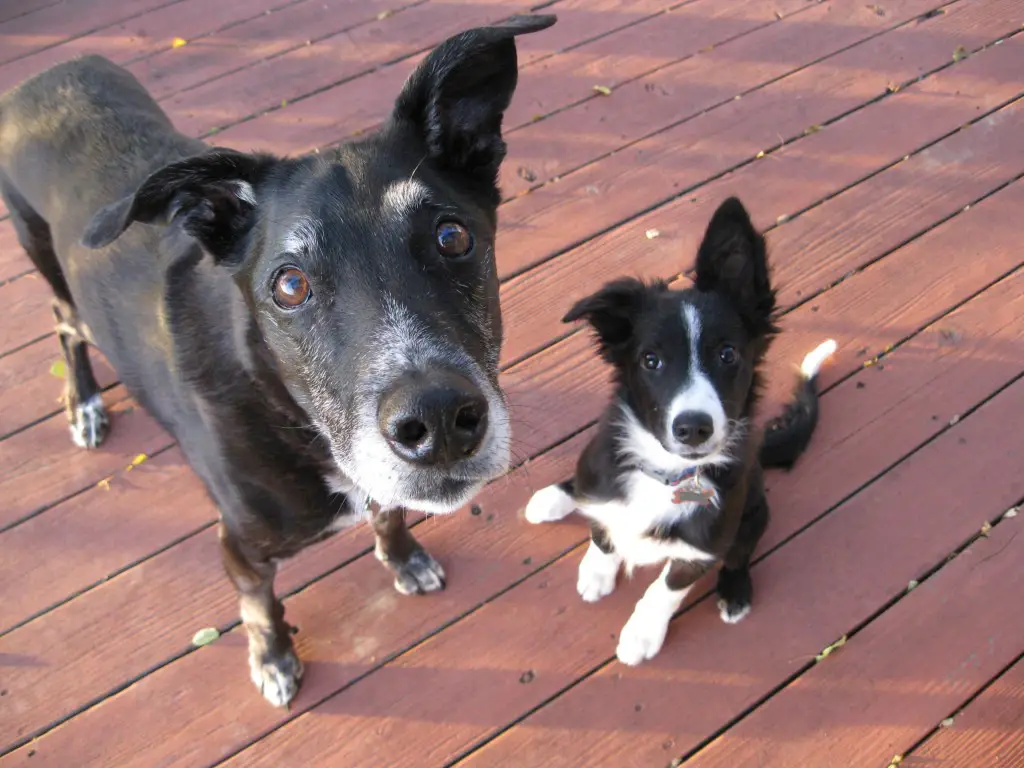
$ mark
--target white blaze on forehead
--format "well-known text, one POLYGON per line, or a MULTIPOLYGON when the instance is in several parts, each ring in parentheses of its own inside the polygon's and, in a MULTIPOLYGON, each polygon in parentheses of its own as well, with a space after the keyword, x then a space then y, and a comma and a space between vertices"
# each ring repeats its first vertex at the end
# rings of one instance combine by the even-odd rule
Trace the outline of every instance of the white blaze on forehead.
POLYGON ((700 314, 696 308, 689 304, 683 304, 682 317, 687 333, 690 355, 688 379, 674 398, 668 410, 668 421, 666 428, 671 439, 673 422, 678 415, 687 411, 705 412, 712 419, 715 439, 725 438, 727 420, 723 405, 717 392, 702 366, 700 352, 702 327, 700 314))
POLYGON ((305 216, 287 233, 283 240, 282 245, 284 252, 293 254, 312 253, 319 250, 321 239, 320 235, 321 229, 319 222, 305 216))
POLYGON ((421 182, 411 178, 393 182, 388 185, 382 196, 382 206, 385 216, 398 217, 403 217, 423 204, 429 198, 429 188, 421 182))

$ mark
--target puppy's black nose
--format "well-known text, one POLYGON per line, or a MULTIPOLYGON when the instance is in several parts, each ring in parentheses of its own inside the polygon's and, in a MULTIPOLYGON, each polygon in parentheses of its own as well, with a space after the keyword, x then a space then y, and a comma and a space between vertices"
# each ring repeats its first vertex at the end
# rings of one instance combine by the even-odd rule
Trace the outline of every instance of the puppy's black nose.
POLYGON ((486 399, 475 385, 463 376, 450 372, 407 374, 385 395, 380 404, 378 419, 379 429, 397 455, 408 462, 425 466, 448 467, 474 454, 479 447, 487 430, 488 409, 486 399))
POLYGON ((713 421, 709 414, 699 411, 685 411, 676 416, 672 425, 673 436, 679 441, 688 446, 695 447, 707 441, 714 433, 713 421))

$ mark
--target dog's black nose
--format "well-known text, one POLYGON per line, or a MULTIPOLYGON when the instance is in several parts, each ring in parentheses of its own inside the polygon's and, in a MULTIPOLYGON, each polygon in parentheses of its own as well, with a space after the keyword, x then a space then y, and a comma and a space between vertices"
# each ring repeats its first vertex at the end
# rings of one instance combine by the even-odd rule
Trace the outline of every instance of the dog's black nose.
POLYGON ((449 372, 406 375, 382 399, 379 410, 379 428, 394 452, 405 460, 418 465, 448 467, 472 455, 479 448, 487 429, 488 408, 486 399, 475 385, 463 376, 449 372))
POLYGON ((695 447, 707 441, 714 433, 713 419, 707 413, 699 411, 685 411, 676 416, 672 425, 673 436, 679 441, 688 446, 695 447))

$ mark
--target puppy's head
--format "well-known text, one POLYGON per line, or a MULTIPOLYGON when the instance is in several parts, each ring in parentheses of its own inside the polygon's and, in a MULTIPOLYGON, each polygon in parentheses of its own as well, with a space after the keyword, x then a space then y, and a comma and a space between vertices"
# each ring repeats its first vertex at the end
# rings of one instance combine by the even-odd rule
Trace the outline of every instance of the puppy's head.
POLYGON ((764 239, 754 228, 743 205, 733 197, 721 205, 712 218, 698 253, 694 288, 673 292, 662 282, 646 284, 634 279, 617 280, 576 304, 563 319, 568 323, 584 317, 593 327, 603 356, 615 367, 624 420, 624 451, 667 468, 682 463, 722 463, 730 460, 730 449, 744 432, 756 392, 756 369, 775 330, 772 318, 776 301, 769 279, 764 239))
POLYGON ((328 440, 336 463, 345 477, 385 507, 398 505, 429 512, 452 512, 508 466, 510 436, 508 412, 497 380, 502 333, 495 254, 497 173, 505 152, 500 123, 517 83, 516 35, 542 30, 554 23, 554 16, 527 16, 493 27, 470 30, 445 41, 412 74, 397 99, 390 120, 378 133, 325 154, 290 160, 217 149, 158 170, 133 195, 98 212, 82 240, 90 248, 108 245, 134 221, 182 227, 237 283, 264 345, 292 396, 328 440))

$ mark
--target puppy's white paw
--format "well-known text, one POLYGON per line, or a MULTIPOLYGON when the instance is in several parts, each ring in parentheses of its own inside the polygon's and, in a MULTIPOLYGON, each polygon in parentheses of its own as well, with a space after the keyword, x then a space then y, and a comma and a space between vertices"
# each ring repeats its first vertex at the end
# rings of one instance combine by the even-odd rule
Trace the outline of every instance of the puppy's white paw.
POLYGON ((569 495, 557 485, 551 485, 536 492, 531 498, 525 510, 525 516, 528 522, 535 524, 560 520, 569 515, 575 508, 575 503, 569 495))
POLYGON ((443 568, 426 550, 416 549, 405 563, 399 564, 388 561, 387 565, 395 572, 396 578, 394 584, 396 591, 406 595, 422 594, 443 590, 446 585, 446 577, 443 568))
POLYGON ((101 396, 97 394, 81 404, 76 406, 69 415, 71 437, 74 444, 81 448, 90 449, 96 448, 103 442, 109 430, 109 424, 105 409, 102 402, 101 396))
POLYGON ((616 651, 616 655, 620 662, 630 666, 637 665, 656 656, 664 643, 668 626, 668 618, 657 614, 657 612, 644 610, 639 605, 622 629, 616 651))
POLYGON ((595 545, 591 543, 580 564, 578 573, 577 590, 583 600, 587 602, 595 602, 612 593, 616 586, 616 580, 620 564, 619 560, 615 556, 604 553, 595 545))
POLYGON ((722 621, 728 624, 735 624, 740 622, 750 613, 751 607, 751 603, 730 603, 724 599, 720 599, 717 604, 722 621))
POLYGON ((258 655, 250 655, 249 662, 252 681, 265 699, 275 707, 287 707, 297 694, 303 673, 303 665, 293 650, 289 649, 285 654, 275 657, 268 654, 258 655))

